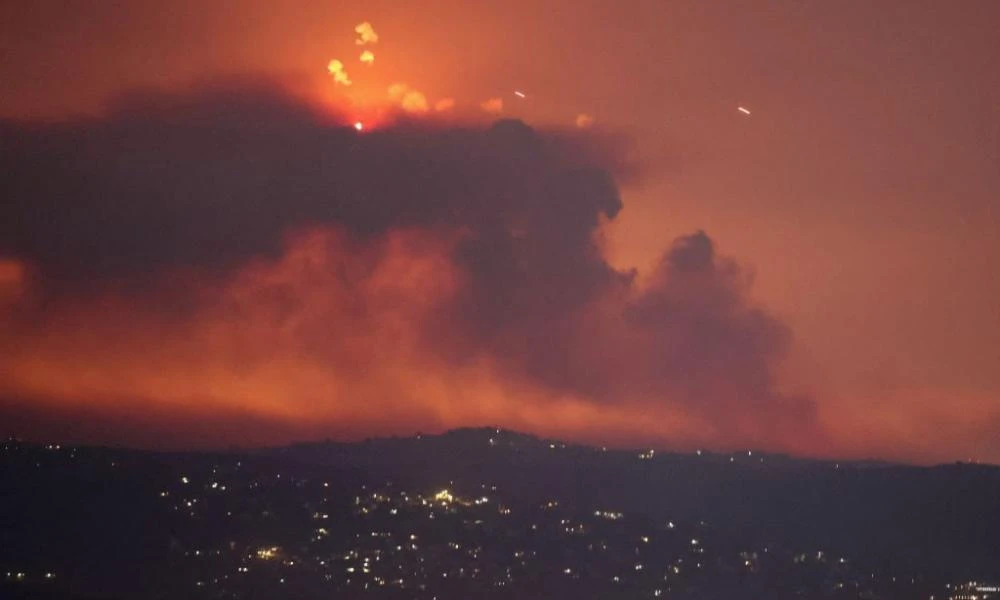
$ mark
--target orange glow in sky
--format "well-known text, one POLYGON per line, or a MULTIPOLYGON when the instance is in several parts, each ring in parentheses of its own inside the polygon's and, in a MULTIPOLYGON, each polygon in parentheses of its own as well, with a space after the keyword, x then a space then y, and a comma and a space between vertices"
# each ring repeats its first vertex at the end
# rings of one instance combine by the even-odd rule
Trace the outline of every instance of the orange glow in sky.
MULTIPOLYGON (((180 91, 207 83, 259 78, 328 112, 359 146, 416 120, 426 127, 483 127, 503 116, 564 135, 625 139, 613 162, 640 166, 615 173, 624 208, 594 227, 595 251, 623 273, 634 269, 637 289, 652 284, 663 253, 677 237, 702 229, 747 271, 746 297, 788 327, 790 350, 766 384, 814 400, 816 431, 764 430, 751 418, 737 434, 688 406, 636 392, 615 404, 507 374, 502 357, 483 355, 452 363, 422 348, 414 327, 467 287, 468 269, 451 251, 464 230, 419 227, 419 203, 408 205, 414 224, 359 237, 328 221, 284 232, 281 248, 233 261, 218 271, 150 268, 150 278, 164 289, 187 289, 184 318, 156 309, 162 299, 127 294, 128 282, 93 282, 84 294, 55 287, 17 249, 80 251, 61 239, 27 240, 0 226, 0 322, 0 417, 33 435, 166 446, 267 443, 492 424, 603 444, 728 448, 749 445, 822 456, 876 456, 923 462, 974 458, 1000 463, 1000 268, 1000 173, 999 169, 1000 43, 992 28, 1000 18, 1000 3, 972 0, 965 9, 931 2, 899 11, 886 4, 791 3, 766 11, 723 3, 572 0, 413 4, 382 0, 351 5, 303 0, 276 11, 271 0, 71 3, 44 0, 0 9, 0 126, 73 129, 144 90, 180 91)), ((327 155, 286 157, 288 161, 331 174, 344 167, 327 155)), ((271 189, 248 168, 246 190, 271 189)), ((391 189, 393 173, 384 173, 371 190, 391 189)), ((209 187, 217 174, 208 170, 195 180, 209 187)), ((279 190, 271 199, 280 206, 294 190, 279 190)), ((636 340, 599 333, 624 347, 636 340)), ((18 157, 0 155, 1 172, 18 157)))

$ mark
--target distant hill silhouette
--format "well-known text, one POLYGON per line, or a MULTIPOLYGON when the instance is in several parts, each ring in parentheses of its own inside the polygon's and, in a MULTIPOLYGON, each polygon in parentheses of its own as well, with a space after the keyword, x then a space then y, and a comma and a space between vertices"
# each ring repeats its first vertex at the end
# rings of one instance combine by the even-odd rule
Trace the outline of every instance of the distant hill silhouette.
POLYGON ((1000 564, 1000 466, 960 463, 928 467, 908 466, 878 461, 839 461, 804 459, 752 451, 728 454, 655 452, 651 458, 639 458, 648 450, 606 450, 495 428, 462 428, 440 434, 371 439, 355 443, 322 442, 297 444, 267 452, 302 462, 357 469, 408 484, 446 487, 451 481, 488 482, 533 499, 555 496, 584 508, 595 505, 610 506, 656 519, 705 520, 739 538, 776 540, 858 553, 858 549, 874 558, 886 556, 924 570, 1000 564))

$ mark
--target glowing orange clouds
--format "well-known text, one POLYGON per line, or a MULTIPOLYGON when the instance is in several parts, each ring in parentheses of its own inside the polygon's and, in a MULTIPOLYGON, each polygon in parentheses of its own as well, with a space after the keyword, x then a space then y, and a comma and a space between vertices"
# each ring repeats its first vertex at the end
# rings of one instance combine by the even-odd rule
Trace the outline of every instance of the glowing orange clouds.
POLYGON ((375 56, 373 52, 369 50, 364 50, 361 54, 359 58, 360 62, 370 65, 374 63, 375 56))
MULTIPOLYGON (((185 410, 207 402, 224 411, 226 406, 281 419, 305 417, 323 419, 368 415, 378 408, 354 401, 362 397, 385 400, 407 396, 397 386, 418 380, 425 363, 415 351, 415 324, 456 286, 456 276, 447 259, 448 240, 403 230, 368 244, 355 244, 335 230, 317 230, 292 236, 282 257, 276 261, 254 261, 221 283, 185 276, 196 310, 178 319, 109 292, 90 302, 66 304, 25 337, 0 336, 2 370, 11 374, 0 383, 0 392, 47 398, 52 402, 128 403, 135 399, 185 410), (9 353, 11 343, 21 350, 9 353)), ((437 401, 425 394, 423 402, 437 401)))
MULTIPOLYGON (((462 232, 395 230, 362 243, 336 228, 322 227, 290 233, 279 258, 252 260, 221 280, 193 272, 161 274, 163 287, 178 290, 187 309, 179 313, 159 309, 160 301, 118 294, 111 287, 96 296, 51 304, 32 325, 0 334, 0 371, 8 374, 0 383, 0 394, 29 399, 53 413, 84 406, 105 418, 133 413, 138 403, 146 415, 157 415, 161 429, 196 420, 235 419, 246 422, 228 443, 278 443, 333 433, 350 438, 375 433, 400 433, 488 423, 580 439, 692 445, 713 438, 714 423, 680 405, 634 398, 609 405, 508 375, 490 356, 471 355, 457 365, 430 350, 424 327, 463 288, 465 274, 453 263, 453 250, 462 232)), ((806 448, 803 439, 772 439, 785 448, 806 448)), ((218 435, 196 439, 198 445, 220 444, 218 435)), ((169 446, 172 435, 152 443, 169 446)))
MULTIPOLYGON (((425 351, 418 326, 462 284, 449 256, 456 235, 400 230, 363 244, 332 228, 295 232, 278 259, 252 261, 220 283, 184 274, 184 287, 193 310, 182 316, 161 313, 153 304, 121 296, 110 290, 89 300, 61 304, 29 330, 0 333, 0 370, 11 375, 0 381, 0 393, 30 399, 54 412, 81 405, 106 416, 131 413, 137 401, 168 430, 171 422, 238 417, 249 421, 229 443, 274 443, 335 432, 348 437, 381 433, 409 433, 477 423, 495 423, 562 434, 636 432, 651 436, 663 427, 643 427, 632 411, 603 407, 500 377, 489 359, 472 357, 458 368, 425 351)), ((675 413, 669 431, 692 436, 696 425, 675 413)), ((209 439, 198 439, 198 445, 213 444, 209 439)))
MULTIPOLYGON (((344 135, 297 100, 274 90, 234 88, 230 94, 200 92, 160 97, 103 118, 79 122, 69 135, 51 136, 46 128, 15 129, 7 164, 15 176, 0 178, 2 192, 14 201, 0 205, 0 230, 15 231, 9 250, 39 270, 37 305, 29 293, 8 312, 14 327, 0 329, 0 398, 28 398, 57 416, 85 406, 102 417, 132 410, 190 422, 196 414, 235 415, 303 432, 315 426, 370 433, 486 423, 605 432, 606 436, 653 435, 677 445, 694 440, 798 448, 823 438, 810 399, 782 393, 771 384, 771 369, 783 356, 788 340, 781 322, 751 304, 743 270, 719 254, 704 231, 676 238, 644 289, 605 261, 595 240, 623 206, 613 174, 620 156, 589 137, 545 133, 516 120, 501 120, 481 128, 385 127, 375 136, 344 135), (16 184, 42 176, 54 181, 42 191, 16 184), (81 182, 72 176, 83 163, 90 176, 81 182), (58 245, 37 245, 33 240, 58 238, 58 245), (164 130, 173 132, 172 144, 162 144, 164 130), (228 142, 238 130, 239 152, 228 142)), ((424 95, 400 83, 389 94, 406 110, 427 111, 424 95)))
MULTIPOLYGON (((551 390, 508 375, 488 356, 472 356, 457 366, 428 351, 421 326, 462 289, 464 276, 451 257, 461 232, 397 230, 361 243, 339 229, 326 227, 292 232, 278 258, 252 260, 221 280, 193 273, 163 273, 162 285, 183 290, 185 312, 172 314, 145 298, 120 295, 110 288, 88 299, 65 299, 49 307, 28 325, 0 331, 0 397, 30 398, 33 408, 56 414, 86 409, 91 420, 152 419, 131 425, 172 433, 155 438, 123 436, 138 445, 170 446, 275 443, 334 436, 349 438, 490 424, 604 444, 683 447, 739 443, 732 437, 717 438, 718 423, 680 405, 636 398, 613 404, 596 403, 578 395, 551 390)), ((939 456, 918 441, 930 437, 941 438, 971 458, 990 458, 981 452, 995 414, 986 396, 950 415, 931 394, 914 394, 919 410, 901 416, 891 404, 862 399, 824 414, 824 422, 837 439, 816 447, 808 436, 771 437, 768 444, 797 452, 935 460, 939 456)), ((0 260, 0 286, 24 284, 24 265, 0 260)), ((759 424, 750 419, 743 423, 749 435, 759 424)), ((34 310, 28 302, 18 310, 34 310)))

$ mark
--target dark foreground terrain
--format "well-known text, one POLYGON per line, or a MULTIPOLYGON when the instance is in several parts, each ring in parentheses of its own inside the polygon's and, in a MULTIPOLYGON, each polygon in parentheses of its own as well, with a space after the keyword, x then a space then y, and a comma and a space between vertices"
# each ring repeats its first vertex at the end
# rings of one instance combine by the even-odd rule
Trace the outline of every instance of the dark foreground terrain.
POLYGON ((798 460, 748 451, 735 454, 667 454, 579 447, 492 428, 410 438, 374 440, 355 444, 321 443, 258 451, 174 454, 96 448, 28 445, 11 440, 0 446, 0 598, 302 598, 530 599, 667 598, 990 598, 1000 577, 1000 467, 959 464, 928 468, 798 460))

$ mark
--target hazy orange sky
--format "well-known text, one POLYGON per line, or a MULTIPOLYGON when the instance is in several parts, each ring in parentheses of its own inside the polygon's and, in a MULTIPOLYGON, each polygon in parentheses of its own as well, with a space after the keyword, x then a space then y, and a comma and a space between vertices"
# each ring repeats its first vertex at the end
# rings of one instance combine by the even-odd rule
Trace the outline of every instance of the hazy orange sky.
POLYGON ((757 417, 721 425, 689 402, 658 402, 643 394, 616 403, 593 400, 594 389, 553 384, 552 375, 513 377, 502 363, 512 341, 498 342, 486 356, 463 363, 425 353, 412 323, 426 321, 439 303, 462 294, 465 274, 450 256, 459 233, 396 227, 377 241, 357 241, 333 226, 284 231, 282 251, 228 265, 226 275, 189 273, 199 306, 181 325, 152 313, 157 296, 130 296, 113 285, 45 303, 44 318, 21 306, 31 294, 36 264, 12 250, 0 258, 0 305, 13 333, 0 334, 0 402, 24 434, 150 445, 279 442, 302 437, 350 437, 492 423, 599 443, 728 449, 746 444, 817 455, 880 456, 913 461, 1000 460, 1000 43, 997 2, 777 2, 554 1, 458 2, 201 1, 63 2, 0 3, 0 115, 9 125, 101 114, 111 99, 141 89, 182 90, 195 81, 269 77, 306 100, 335 106, 345 120, 373 119, 391 84, 403 82, 429 100, 455 99, 449 115, 486 121, 479 103, 502 97, 505 115, 539 128, 572 130, 578 114, 594 116, 593 135, 617 136, 629 154, 607 168, 619 178, 623 208, 600 225, 604 257, 619 270, 638 269, 637 287, 658 289, 657 263, 676 238, 704 229, 721 255, 736 260, 754 285, 732 292, 740 303, 763 308, 792 335, 786 348, 765 351, 776 395, 809 398, 817 413, 799 436, 794 420, 770 431, 757 417), (347 324, 326 333, 359 340, 335 369, 280 323, 256 312, 270 310, 260 294, 273 277, 301 292, 303 324, 332 302, 347 324), (313 252, 351 262, 369 252, 380 256, 355 287, 303 278, 296 262, 313 252), (354 25, 370 21, 380 35, 371 67, 358 62, 354 25), (340 303, 345 296, 365 306, 386 306, 368 326, 340 303), (355 83, 337 87, 325 70, 331 58, 343 59, 355 83), (240 354, 268 347, 267 361, 240 354), (244 322, 231 315, 245 301, 244 322))

